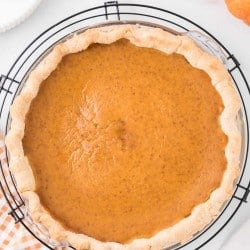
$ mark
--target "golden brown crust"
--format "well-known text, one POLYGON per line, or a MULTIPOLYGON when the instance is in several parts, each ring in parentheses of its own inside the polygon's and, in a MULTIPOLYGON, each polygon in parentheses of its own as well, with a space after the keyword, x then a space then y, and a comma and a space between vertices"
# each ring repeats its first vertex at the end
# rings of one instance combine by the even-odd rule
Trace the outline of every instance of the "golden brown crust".
POLYGON ((6 137, 6 143, 10 156, 10 167, 14 174, 18 188, 22 195, 28 203, 30 213, 35 221, 41 223, 47 227, 52 238, 63 241, 67 240, 78 249, 158 249, 189 240, 193 235, 204 228, 211 220, 217 216, 223 203, 231 197, 233 190, 233 183, 239 174, 239 160, 241 144, 241 137, 237 125, 236 117, 240 106, 240 100, 233 86, 232 81, 225 67, 214 57, 201 50, 191 39, 185 36, 176 36, 157 28, 153 28, 135 25, 113 25, 104 27, 90 29, 79 35, 75 35, 70 39, 55 46, 51 53, 32 71, 21 93, 15 100, 11 108, 11 115, 12 119, 11 128, 6 137), (24 135, 25 118, 32 100, 36 96, 42 81, 47 78, 56 67, 64 55, 77 52, 86 49, 91 43, 111 43, 121 38, 127 38, 134 44, 138 46, 154 48, 170 54, 175 52, 184 55, 191 65, 197 68, 204 70, 211 77, 212 83, 222 98, 225 108, 220 118, 220 123, 223 131, 228 137, 228 142, 225 152, 228 164, 220 187, 213 191, 209 200, 196 206, 190 215, 171 227, 161 231, 149 239, 137 239, 128 244, 124 245, 118 243, 110 242, 104 243, 82 234, 78 234, 66 230, 55 220, 50 215, 41 205, 38 196, 35 192, 35 183, 33 174, 27 158, 25 157, 22 145, 22 139, 24 135))

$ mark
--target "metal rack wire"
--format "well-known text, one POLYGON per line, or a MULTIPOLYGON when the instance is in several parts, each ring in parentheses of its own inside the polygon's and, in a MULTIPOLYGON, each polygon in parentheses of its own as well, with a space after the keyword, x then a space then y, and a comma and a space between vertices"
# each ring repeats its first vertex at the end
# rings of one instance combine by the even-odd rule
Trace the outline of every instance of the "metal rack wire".
MULTIPOLYGON (((238 91, 242 101, 241 119, 245 122, 245 126, 242 131, 245 136, 243 158, 241 175, 236 184, 235 192, 232 197, 223 208, 220 215, 201 232, 193 236, 191 240, 185 244, 177 244, 166 249, 198 249, 202 247, 219 234, 234 216, 238 210, 247 200, 250 191, 250 164, 247 165, 249 146, 249 122, 248 115, 250 111, 247 108, 245 103, 250 97, 250 88, 240 66, 239 62, 233 54, 219 41, 211 34, 203 28, 194 22, 176 13, 152 6, 138 4, 120 3, 113 1, 77 13, 57 23, 46 30, 42 33, 28 45, 16 60, 6 75, 1 75, 0 80, 0 110, 1 128, 6 135, 9 125, 9 112, 10 106, 14 99, 21 89, 30 72, 38 63, 53 47, 57 43, 77 32, 82 32, 89 26, 101 24, 109 24, 115 22, 123 22, 136 23, 141 22, 162 27, 174 33, 185 33, 194 39, 198 39, 201 45, 205 46, 210 43, 207 49, 215 53, 225 63, 238 91), (198 36, 194 34, 198 31, 198 36), (200 41, 205 38, 205 42, 200 41), (215 51, 219 49, 219 54, 215 51)), ((33 236, 50 249, 57 247, 68 247, 74 249, 65 242, 57 242, 49 238, 46 231, 32 221, 24 201, 17 190, 15 181, 8 167, 8 160, 5 162, 0 161, 0 186, 2 190, 10 209, 9 213, 14 219, 16 223, 21 223, 33 236)), ((7 152, 5 157, 8 159, 7 152)))

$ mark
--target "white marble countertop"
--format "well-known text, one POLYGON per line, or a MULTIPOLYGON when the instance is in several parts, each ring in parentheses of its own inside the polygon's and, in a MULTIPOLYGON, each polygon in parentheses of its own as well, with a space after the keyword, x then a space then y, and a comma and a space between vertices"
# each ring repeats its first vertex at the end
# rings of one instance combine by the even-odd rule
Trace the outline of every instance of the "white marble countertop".
MULTIPOLYGON (((241 21, 233 17, 227 10, 223 0, 161 0, 127 0, 118 2, 123 3, 137 3, 153 5, 178 13, 196 22, 213 34, 217 38, 235 55, 240 62, 243 71, 250 83, 250 27, 246 25, 241 21)), ((0 34, 0 74, 6 74, 13 62, 26 46, 37 36, 43 31, 50 26, 64 18, 79 11, 98 5, 102 5, 104 1, 96 0, 89 1, 77 0, 43 0, 41 4, 33 14, 28 19, 18 26, 11 30, 0 34)), ((211 250, 218 250, 223 244, 244 221, 250 217, 250 202, 247 204, 243 204, 239 211, 226 228, 213 240, 202 249, 211 250)), ((240 248, 240 241, 239 239, 239 250, 240 248)))

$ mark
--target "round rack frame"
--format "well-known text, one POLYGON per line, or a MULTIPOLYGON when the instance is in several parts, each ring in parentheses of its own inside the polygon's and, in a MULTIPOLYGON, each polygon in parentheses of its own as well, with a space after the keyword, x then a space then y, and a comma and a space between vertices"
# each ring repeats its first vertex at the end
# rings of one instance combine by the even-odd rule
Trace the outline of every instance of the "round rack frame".
MULTIPOLYGON (((7 74, 0 77, 0 108, 1 130, 6 134, 10 125, 9 109, 14 99, 21 89, 30 72, 49 51, 59 42, 94 25, 104 25, 116 23, 143 23, 163 28, 173 33, 185 33, 195 40, 202 47, 219 58, 226 66, 234 82, 242 101, 242 106, 240 115, 245 124, 243 131, 245 141, 243 142, 244 146, 243 158, 241 174, 235 186, 235 190, 233 196, 223 207, 219 216, 217 217, 202 231, 193 236, 191 240, 184 244, 179 243, 165 249, 199 249, 205 245, 211 240, 218 235, 234 216, 243 203, 247 202, 250 186, 250 167, 247 163, 249 147, 249 121, 248 116, 250 113, 245 103, 250 100, 250 88, 240 66, 239 62, 233 54, 219 41, 211 34, 199 25, 188 19, 176 13, 163 9, 152 6, 138 4, 120 3, 113 1, 77 13, 57 23, 46 30, 37 37, 27 46, 14 63, 7 74)), ((51 249, 58 247, 66 247, 74 249, 66 242, 57 242, 49 238, 47 231, 40 225, 34 223, 29 215, 25 202, 20 195, 16 187, 15 180, 8 167, 8 155, 6 149, 5 154, 7 162, 0 161, 0 186, 2 190, 10 209, 9 213, 14 219, 16 223, 20 223, 38 240, 45 246, 51 249)))

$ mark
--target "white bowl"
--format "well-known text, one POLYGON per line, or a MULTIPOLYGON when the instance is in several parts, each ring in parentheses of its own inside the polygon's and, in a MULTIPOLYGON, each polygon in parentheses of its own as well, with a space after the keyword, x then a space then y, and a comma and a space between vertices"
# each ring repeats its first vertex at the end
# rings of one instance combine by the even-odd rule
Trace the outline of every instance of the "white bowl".
POLYGON ((29 16, 30 16, 33 11, 37 8, 41 1, 42 0, 0 0, 0 32, 3 32, 14 27, 15 26, 19 24, 23 21, 29 16))

